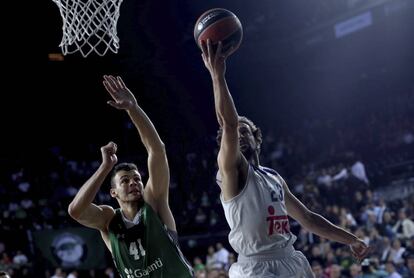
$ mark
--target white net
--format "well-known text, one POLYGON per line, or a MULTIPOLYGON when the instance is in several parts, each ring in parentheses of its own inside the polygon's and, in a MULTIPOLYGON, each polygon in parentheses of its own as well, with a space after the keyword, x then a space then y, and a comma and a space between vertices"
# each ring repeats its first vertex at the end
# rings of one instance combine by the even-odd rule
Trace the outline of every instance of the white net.
POLYGON ((100 56, 106 55, 108 49, 117 54, 119 46, 119 39, 117 36, 117 22, 119 17, 121 4, 123 0, 53 0, 59 8, 61 16, 63 20, 63 37, 60 46, 64 55, 80 51, 84 58, 94 51, 100 56))

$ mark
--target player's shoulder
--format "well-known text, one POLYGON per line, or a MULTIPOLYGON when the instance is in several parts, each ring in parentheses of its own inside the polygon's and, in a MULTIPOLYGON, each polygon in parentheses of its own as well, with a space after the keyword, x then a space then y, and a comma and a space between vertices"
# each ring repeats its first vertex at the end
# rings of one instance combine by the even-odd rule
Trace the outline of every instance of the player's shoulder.
POLYGON ((277 171, 271 168, 263 166, 260 165, 259 167, 255 167, 255 169, 261 172, 270 175, 268 174, 273 175, 277 177, 281 177, 280 176, 277 171))
POLYGON ((281 184, 281 185, 286 183, 285 182, 281 175, 275 170, 271 168, 268 167, 260 166, 260 169, 263 173, 264 171, 267 175, 271 175, 275 177, 281 184))
POLYGON ((106 205, 99 205, 99 208, 102 210, 104 218, 108 221, 109 221, 115 216, 116 212, 116 211, 112 206, 106 205))
POLYGON ((279 176, 278 172, 275 170, 271 168, 263 166, 260 166, 261 169, 266 172, 270 174, 272 174, 278 176, 279 176))
POLYGON ((111 212, 115 213, 115 210, 112 206, 108 205, 99 205, 99 209, 100 208, 104 211, 111 212))
POLYGON ((121 208, 113 208, 112 206, 106 205, 100 205, 100 207, 103 211, 106 222, 107 231, 111 230, 116 231, 119 227, 119 223, 123 221, 122 218, 121 208))

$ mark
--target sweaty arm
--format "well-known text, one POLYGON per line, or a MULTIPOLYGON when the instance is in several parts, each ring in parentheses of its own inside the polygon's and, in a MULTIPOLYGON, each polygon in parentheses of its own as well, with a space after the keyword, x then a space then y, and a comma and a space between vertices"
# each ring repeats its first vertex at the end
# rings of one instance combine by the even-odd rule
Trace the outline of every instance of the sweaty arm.
POLYGON ((321 215, 311 211, 299 200, 291 193, 286 183, 283 180, 283 186, 285 193, 285 202, 289 216, 293 218, 297 221, 304 227, 313 233, 324 238, 344 244, 349 245, 353 254, 358 260, 362 260, 368 253, 370 249, 363 241, 351 233, 332 223, 321 215))
POLYGON ((285 181, 280 177, 279 177, 282 181, 285 194, 285 202, 289 216, 290 216, 300 223, 300 224, 308 230, 317 235, 340 243, 347 244, 352 244, 357 238, 357 237, 341 228, 335 225, 328 220, 322 216, 316 213, 311 211, 298 199, 292 194, 287 185, 285 181))
POLYGON ((222 193, 225 201, 237 196, 245 182, 247 175, 248 163, 240 151, 238 132, 238 114, 231 95, 229 91, 225 77, 226 61, 228 53, 222 53, 222 45, 220 41, 215 54, 210 40, 206 43, 202 41, 202 48, 203 52, 202 56, 205 65, 209 71, 212 79, 214 96, 215 109, 218 122, 221 127, 223 132, 218 157, 218 163, 220 172, 222 179, 222 193))
POLYGON ((170 176, 168 162, 165 147, 153 124, 147 115, 138 104, 136 98, 126 86, 120 77, 104 76, 104 85, 114 100, 107 102, 112 106, 126 111, 131 119, 139 134, 141 140, 148 153, 148 164, 149 178, 145 187, 145 201, 150 204, 153 209, 158 213, 161 219, 168 228, 172 230, 176 230, 175 223, 168 204, 168 195, 170 176))
POLYGON ((68 208, 69 215, 74 219, 85 226, 97 229, 104 232, 107 228, 108 221, 113 217, 114 211, 112 207, 108 206, 98 206, 92 203, 96 195, 108 174, 109 174, 117 160, 116 154, 116 145, 112 142, 111 142, 101 148, 101 152, 103 157, 103 161, 100 166, 96 171, 82 186, 73 199, 68 208))
POLYGON ((137 105, 128 110, 128 113, 132 121, 137 129, 142 142, 148 153, 148 163, 149 179, 146 186, 146 191, 150 191, 151 197, 156 200, 160 200, 168 202, 168 193, 170 176, 168 162, 165 147, 156 130, 153 124, 143 110, 137 105))
POLYGON ((285 186, 285 200, 288 212, 289 215, 300 223, 304 227, 308 230, 317 235, 343 244, 352 244, 357 238, 356 236, 335 225, 321 215, 311 211, 290 192, 288 193, 285 186))

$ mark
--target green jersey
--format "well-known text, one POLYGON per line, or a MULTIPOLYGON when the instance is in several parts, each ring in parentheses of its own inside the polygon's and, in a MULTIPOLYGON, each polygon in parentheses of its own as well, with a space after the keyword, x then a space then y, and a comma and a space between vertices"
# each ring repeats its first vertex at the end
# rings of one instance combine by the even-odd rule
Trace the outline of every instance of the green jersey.
POLYGON ((193 277, 192 269, 182 254, 178 246, 178 243, 167 229, 161 222, 158 216, 151 207, 146 202, 139 212, 139 223, 129 228, 126 227, 120 209, 116 209, 116 213, 109 225, 109 237, 111 245, 113 259, 120 275, 123 278, 138 278, 142 277, 149 278, 182 278, 193 277))

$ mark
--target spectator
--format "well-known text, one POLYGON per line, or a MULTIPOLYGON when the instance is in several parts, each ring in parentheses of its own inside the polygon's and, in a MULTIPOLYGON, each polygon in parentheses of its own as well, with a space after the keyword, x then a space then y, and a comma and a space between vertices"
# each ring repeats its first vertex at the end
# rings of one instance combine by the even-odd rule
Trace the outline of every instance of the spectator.
POLYGON ((407 271, 406 272, 403 276, 405 278, 410 278, 414 277, 414 254, 408 254, 406 258, 407 271))
POLYGON ((28 263, 28 259, 26 255, 24 254, 19 250, 18 250, 16 255, 13 258, 13 263, 17 265, 24 265, 28 263))
POLYGON ((393 230, 397 235, 398 238, 405 239, 409 239, 414 236, 414 223, 411 219, 407 218, 406 212, 404 208, 403 208, 399 210, 398 217, 399 219, 395 225, 394 224, 393 230))
POLYGON ((65 274, 62 270, 61 268, 56 268, 54 274, 51 278, 65 278, 65 274))
POLYGON ((204 270, 205 268, 205 266, 202 261, 201 258, 197 257, 195 257, 193 261, 193 267, 194 271, 200 270, 204 270))
POLYGON ((369 183, 369 181, 366 174, 365 165, 360 161, 356 161, 351 167, 351 174, 368 185, 369 183))
POLYGON ((227 272, 228 272, 232 264, 236 262, 237 260, 235 253, 231 253, 233 252, 229 253, 228 260, 227 266, 226 264, 224 268, 227 272))
POLYGON ((199 270, 194 269, 195 271, 195 278, 206 278, 207 276, 207 270, 205 269, 197 269, 199 270))
POLYGON ((223 270, 228 263, 229 261, 229 251, 223 247, 222 242, 221 244, 220 242, 216 244, 216 250, 215 257, 220 266, 221 270, 222 268, 223 270))
POLYGON ((115 278, 115 274, 113 268, 111 267, 109 267, 105 269, 104 276, 106 278, 115 278))
POLYGON ((316 261, 312 261, 312 270, 315 276, 315 278, 328 278, 328 277, 324 272, 322 266, 319 261, 315 260, 316 261))
POLYGON ((362 277, 361 272, 361 268, 359 264, 352 264, 350 268, 350 277, 353 278, 360 278, 362 277))
POLYGON ((216 257, 216 253, 214 247, 215 246, 210 246, 209 245, 208 250, 206 257, 206 267, 208 271, 212 269, 216 269, 221 267, 221 265, 218 261, 216 257))
POLYGON ((78 276, 78 272, 75 270, 71 271, 68 275, 67 278, 77 278, 78 276))
POLYGON ((401 246, 401 242, 399 239, 395 239, 392 243, 389 259, 390 260, 395 264, 397 265, 403 263, 404 261, 403 257, 402 257, 405 251, 405 248, 401 246))
POLYGON ((395 264, 392 262, 390 261, 386 263, 386 270, 388 273, 390 275, 386 278, 402 278, 402 277, 396 270, 395 264))
POLYGON ((341 278, 343 277, 341 273, 341 267, 339 265, 335 264, 334 264, 330 267, 330 271, 329 276, 331 278, 341 278))

